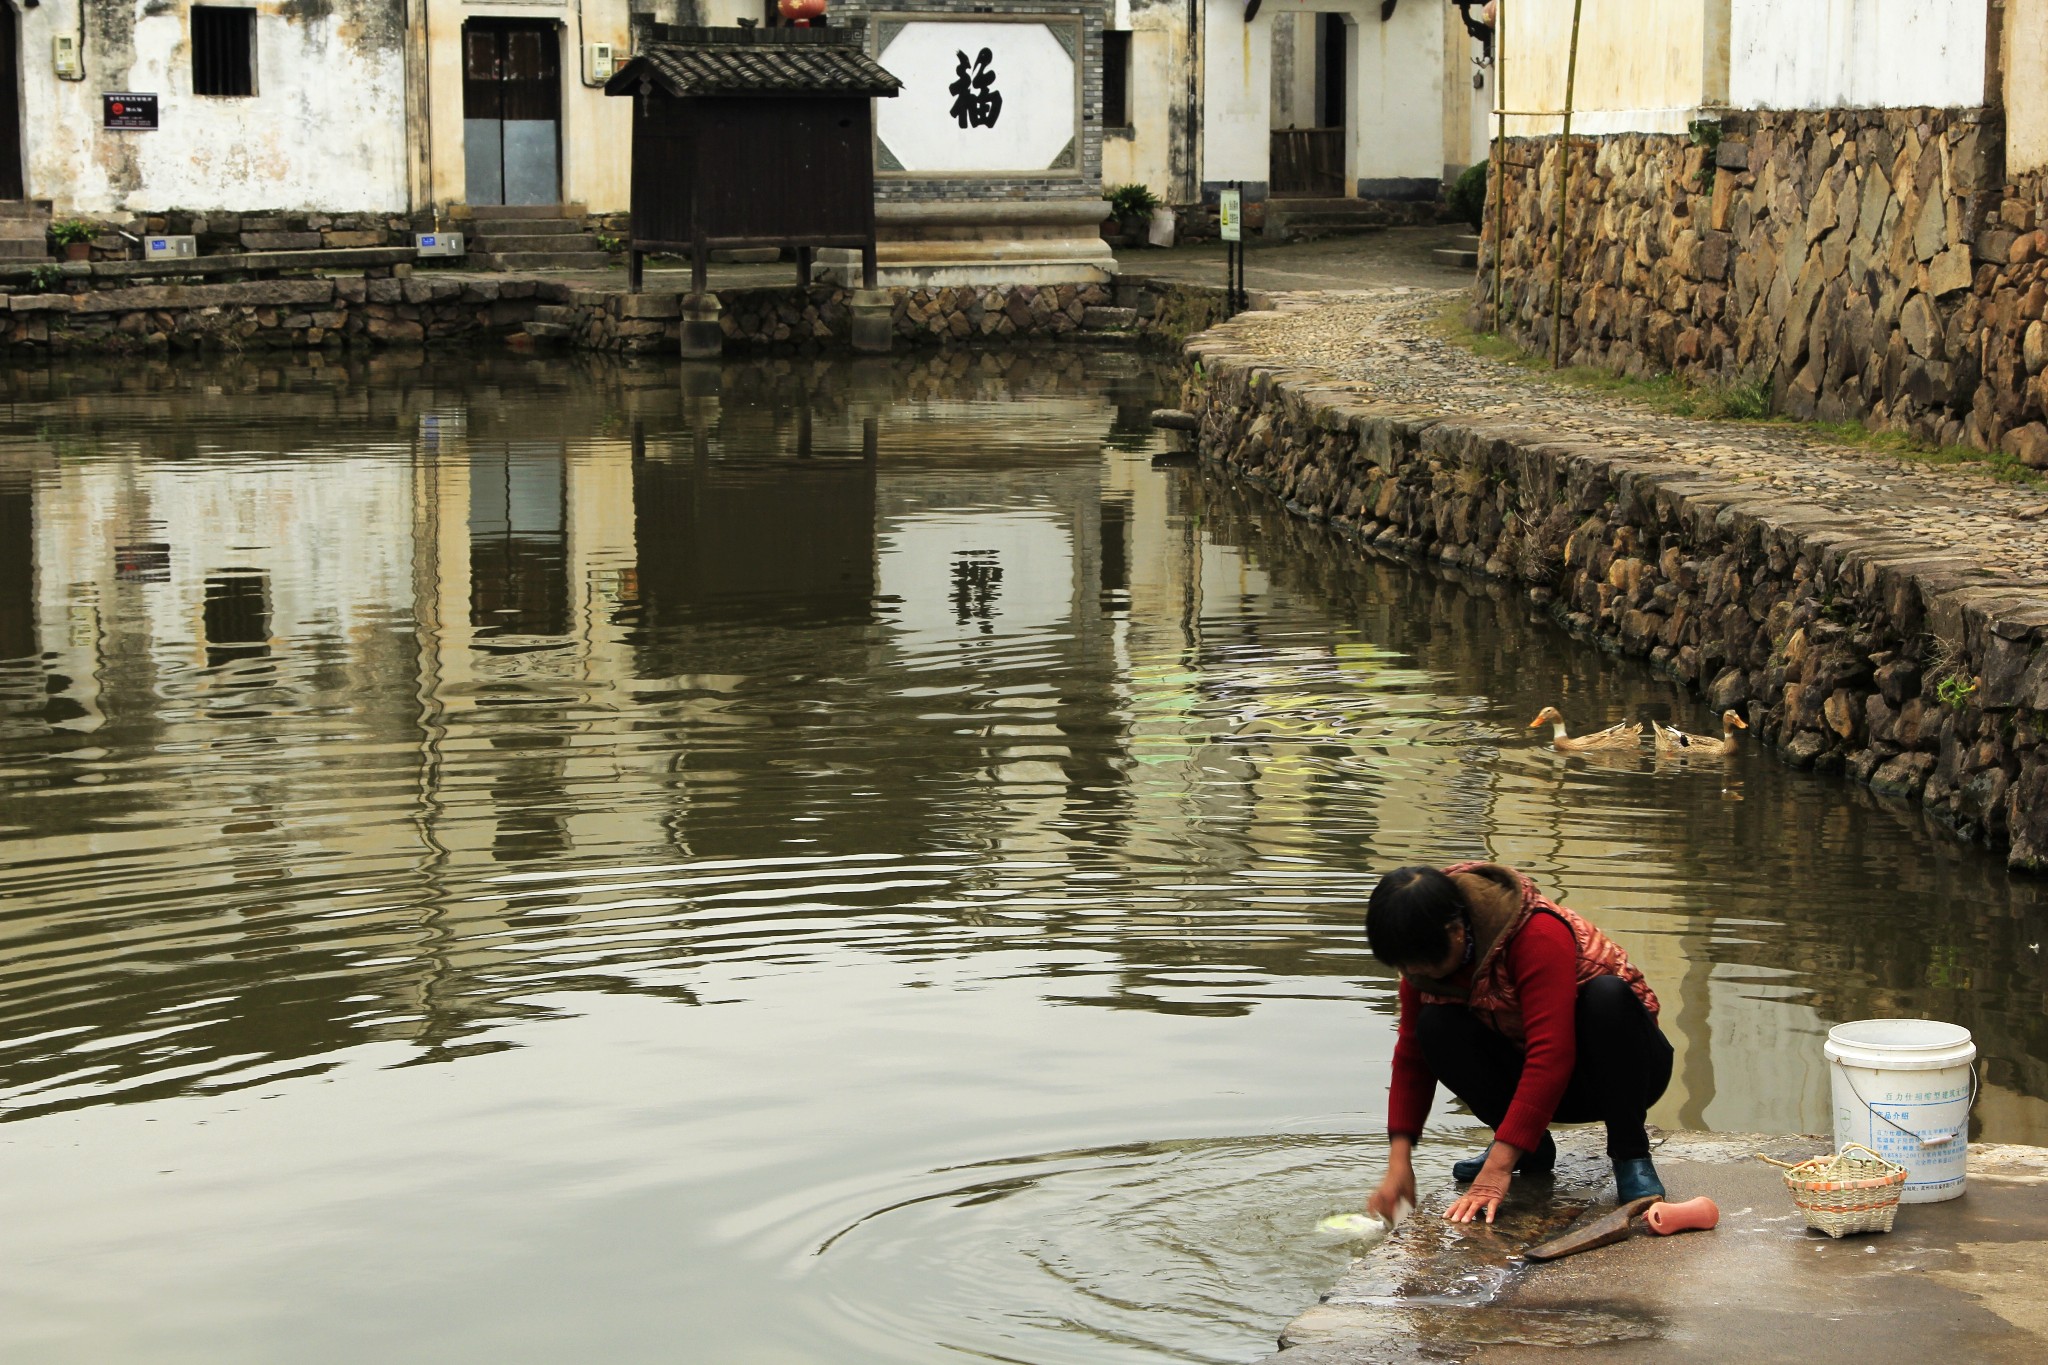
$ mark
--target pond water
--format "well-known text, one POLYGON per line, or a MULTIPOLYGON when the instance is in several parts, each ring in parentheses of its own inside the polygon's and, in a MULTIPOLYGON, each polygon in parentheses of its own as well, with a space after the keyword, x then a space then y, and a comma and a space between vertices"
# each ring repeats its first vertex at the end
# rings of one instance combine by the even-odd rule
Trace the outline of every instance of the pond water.
MULTIPOLYGON (((95 1362, 1080 1362, 1253 1361, 1348 1254, 1316 1222, 1356 1205, 1377 1177, 1393 997, 1358 928, 1377 869, 1485 854, 1518 863, 1616 935, 1653 978, 1679 1058, 1658 1122, 1735 1131, 1825 1128, 1824 1028, 1866 1014, 1921 1013, 1968 1024, 1984 1051, 1979 1137, 2048 1140, 2042 891, 1846 788, 1749 754, 1692 768, 1558 758, 1524 728, 1549 703, 1582 728, 1628 715, 1706 719, 1672 684, 1572 645, 1517 601, 1376 562, 1184 467, 1154 466, 1162 371, 1129 354, 1064 351, 723 367, 501 359, 78 366, 0 376, 0 1185, 0 1357, 95 1362)), ((1470 1119, 1439 1105, 1424 1179, 1477 1140, 1470 1119)))

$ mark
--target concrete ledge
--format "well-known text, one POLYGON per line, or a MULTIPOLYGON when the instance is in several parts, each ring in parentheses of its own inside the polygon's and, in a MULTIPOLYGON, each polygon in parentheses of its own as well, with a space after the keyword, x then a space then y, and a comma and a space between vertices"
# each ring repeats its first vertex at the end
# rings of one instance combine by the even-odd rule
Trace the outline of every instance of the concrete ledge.
POLYGON ((1833 1240, 1805 1229, 1777 1170, 1753 1158, 1759 1151, 1789 1161, 1829 1150, 1824 1138, 1779 1135, 1680 1133, 1661 1141, 1655 1159, 1673 1200, 1706 1193, 1722 1207, 1720 1228, 1663 1239, 1642 1232, 1630 1241, 1543 1266, 1517 1262, 1516 1253, 1612 1207, 1612 1188, 1593 1133, 1568 1136, 1555 1182, 1517 1181, 1503 1219, 1494 1226, 1455 1227, 1441 1219, 1456 1191, 1431 1191, 1416 1216, 1348 1270, 1318 1304, 1290 1323, 1268 1365, 1401 1365, 1421 1362, 1514 1365, 1571 1352, 1573 1361, 1836 1362, 1846 1365, 1902 1360, 2034 1361, 2048 1356, 2048 1313, 2037 1288, 2048 1260, 2048 1149, 1972 1146, 1969 1192, 1948 1204, 1902 1206, 1894 1233, 1833 1240))
MULTIPOLYGON (((418 256, 413 247, 405 246, 226 253, 184 259, 74 263, 58 267, 65 278, 120 282, 151 278, 179 278, 248 272, 314 270, 351 271, 410 263, 418 256)), ((0 266, 0 280, 27 280, 33 266, 0 266)))
POLYGON ((1001 199, 906 203, 882 201, 875 205, 877 229, 885 234, 895 229, 944 226, 1069 227, 1095 229, 1109 213, 1108 202, 1099 197, 1027 201, 1001 199))

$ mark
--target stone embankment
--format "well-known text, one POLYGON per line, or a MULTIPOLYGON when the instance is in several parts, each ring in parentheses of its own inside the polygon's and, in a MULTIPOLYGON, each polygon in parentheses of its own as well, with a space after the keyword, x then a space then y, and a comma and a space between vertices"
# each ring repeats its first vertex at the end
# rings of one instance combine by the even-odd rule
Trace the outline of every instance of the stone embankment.
MULTIPOLYGON (((1131 279, 1114 285, 1032 285, 892 289, 892 323, 896 337, 909 344, 952 344, 1019 339, 1056 339, 1084 333, 1139 337, 1159 334, 1176 341, 1222 317, 1219 290, 1131 279)), ((589 349, 673 353, 680 342, 683 295, 673 292, 624 293, 603 289, 578 289, 566 300, 543 307, 527 331, 539 340, 561 341, 589 349)), ((788 345, 846 346, 850 341, 852 290, 822 285, 810 289, 760 288, 719 291, 721 329, 729 347, 742 349, 788 345)))
MULTIPOLYGON (((205 284, 131 285, 58 293, 0 295, 0 353, 71 352, 134 353, 156 350, 273 349, 437 344, 509 339, 521 344, 556 343, 604 351, 675 354, 679 346, 682 295, 673 291, 630 294, 617 287, 590 287, 557 278, 461 272, 422 274, 388 264, 371 272, 205 284)), ((1101 339, 1180 339, 1221 317, 1220 290, 1128 279, 1113 286, 1081 285, 893 290, 893 320, 896 337, 909 344, 1058 339, 1087 333, 1101 339)), ((841 350, 850 342, 850 292, 821 287, 731 289, 721 295, 721 326, 730 349, 797 347, 841 350)))
POLYGON ((1929 817, 1964 838, 2006 850, 2012 868, 2048 872, 2048 495, 1959 466, 1930 466, 1814 441, 1785 426, 1696 422, 1659 415, 1484 361, 1436 336, 1435 321, 1457 296, 1440 291, 1388 290, 1366 294, 1275 296, 1274 311, 1246 314, 1190 340, 1184 405, 1198 416, 1201 456, 1369 547, 1515 583, 1579 637, 1647 662, 1696 689, 1712 710, 1742 709, 1756 739, 1796 766, 1846 774, 1893 801, 1920 803, 1929 817))
POLYGON ((404 345, 501 335, 526 324, 541 300, 562 287, 528 278, 390 276, 323 276, 208 284, 148 285, 80 292, 0 296, 0 348, 16 354, 39 351, 124 353, 157 350, 316 348, 328 345, 404 345))

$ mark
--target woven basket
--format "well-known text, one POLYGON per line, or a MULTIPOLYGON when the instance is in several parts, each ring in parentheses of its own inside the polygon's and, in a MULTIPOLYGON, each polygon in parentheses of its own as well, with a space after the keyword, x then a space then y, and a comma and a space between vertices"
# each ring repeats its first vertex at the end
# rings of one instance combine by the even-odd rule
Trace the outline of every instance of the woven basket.
POLYGON ((1908 1171, 1891 1163, 1867 1147, 1852 1143, 1833 1156, 1816 1157, 1793 1165, 1760 1155, 1761 1159, 1781 1168, 1786 1185, 1810 1227, 1837 1239, 1848 1233, 1891 1231, 1908 1171))

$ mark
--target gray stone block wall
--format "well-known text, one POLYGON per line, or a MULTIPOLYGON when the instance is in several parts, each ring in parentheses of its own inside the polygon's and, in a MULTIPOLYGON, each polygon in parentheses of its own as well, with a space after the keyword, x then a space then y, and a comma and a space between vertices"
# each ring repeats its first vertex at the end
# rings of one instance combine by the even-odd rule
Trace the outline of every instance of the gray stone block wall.
MULTIPOLYGON (((1692 136, 1635 134, 1576 139, 1565 239, 1563 350, 1564 360, 1639 375, 1670 371, 1706 381, 1768 385, 1775 410, 1799 419, 1857 420, 1940 444, 2002 450, 2039 469, 2048 464, 2048 173, 2006 178, 1997 123, 1982 110, 1904 109, 1732 113, 1692 136)), ((1513 140, 1508 147, 1504 242, 1495 243, 1495 200, 1490 196, 1473 321, 1491 325, 1494 260, 1503 262, 1504 331, 1545 350, 1552 342, 1558 143, 1554 138, 1513 140)))
POLYGON ((1078 173, 1047 172, 1035 175, 977 177, 908 175, 877 170, 878 201, 1093 199, 1099 197, 1101 185, 1102 34, 1107 7, 1101 0, 992 0, 970 6, 914 0, 892 3, 869 0, 842 0, 832 9, 833 23, 865 22, 870 54, 879 55, 880 39, 878 24, 883 17, 941 16, 950 18, 979 19, 1009 15, 1081 18, 1081 105, 1076 142, 1078 173))

